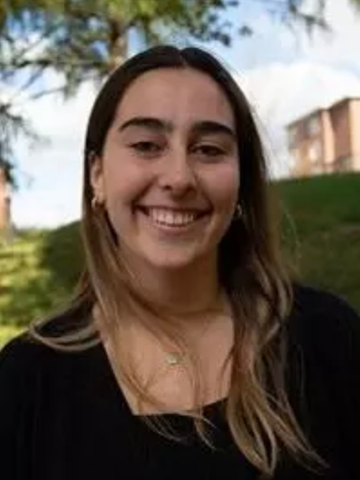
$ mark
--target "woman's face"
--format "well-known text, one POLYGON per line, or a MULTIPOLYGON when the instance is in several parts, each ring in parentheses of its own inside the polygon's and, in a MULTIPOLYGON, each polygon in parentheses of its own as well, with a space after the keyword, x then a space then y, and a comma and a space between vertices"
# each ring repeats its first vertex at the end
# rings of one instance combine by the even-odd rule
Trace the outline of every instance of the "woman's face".
POLYGON ((144 73, 130 85, 117 108, 114 120, 107 134, 102 157, 96 158, 91 171, 91 179, 94 192, 99 199, 104 201, 110 221, 118 237, 121 252, 129 262, 145 262, 151 266, 164 269, 179 269, 200 261, 216 261, 218 246, 232 219, 238 196, 239 182, 239 165, 234 116, 228 100, 220 88, 209 76, 192 69, 180 69, 165 68, 144 73))

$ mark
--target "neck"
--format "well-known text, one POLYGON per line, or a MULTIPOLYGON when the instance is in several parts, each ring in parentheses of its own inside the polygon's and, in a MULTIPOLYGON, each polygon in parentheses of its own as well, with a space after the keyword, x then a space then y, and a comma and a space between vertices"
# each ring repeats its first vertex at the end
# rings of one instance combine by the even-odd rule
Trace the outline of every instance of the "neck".
POLYGON ((143 290, 146 296, 155 304, 176 316, 185 317, 203 313, 211 309, 219 308, 221 303, 221 290, 218 282, 217 267, 217 262, 216 258, 207 258, 180 269, 169 269, 157 268, 150 265, 139 264, 132 262, 130 267, 135 279, 143 290))

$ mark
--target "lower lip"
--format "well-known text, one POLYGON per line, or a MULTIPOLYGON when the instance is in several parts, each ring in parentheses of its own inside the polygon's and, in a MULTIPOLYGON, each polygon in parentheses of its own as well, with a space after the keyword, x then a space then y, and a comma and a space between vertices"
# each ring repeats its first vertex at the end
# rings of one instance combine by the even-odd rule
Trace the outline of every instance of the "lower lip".
POLYGON ((149 215, 148 215, 139 209, 136 209, 138 213, 147 220, 147 222, 153 226, 158 230, 175 236, 178 235, 183 235, 190 232, 196 228, 201 223, 208 218, 209 214, 206 214, 189 223, 181 225, 173 225, 157 222, 149 215))

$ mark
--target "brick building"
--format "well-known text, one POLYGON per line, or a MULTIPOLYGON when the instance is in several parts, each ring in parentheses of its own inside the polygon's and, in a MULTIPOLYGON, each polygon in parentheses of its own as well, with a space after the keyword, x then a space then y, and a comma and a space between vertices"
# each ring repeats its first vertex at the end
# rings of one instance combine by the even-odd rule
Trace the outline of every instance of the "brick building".
POLYGON ((360 171, 360 98, 346 98, 335 103, 329 107, 316 110, 287 126, 289 150, 295 161, 291 176, 307 176, 316 174, 351 171, 360 171))

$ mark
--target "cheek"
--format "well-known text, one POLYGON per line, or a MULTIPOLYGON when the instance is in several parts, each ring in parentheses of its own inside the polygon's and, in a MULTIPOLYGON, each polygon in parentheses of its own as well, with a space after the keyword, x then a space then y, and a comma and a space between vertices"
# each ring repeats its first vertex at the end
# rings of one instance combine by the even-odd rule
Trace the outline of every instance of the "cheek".
POLYGON ((105 189, 105 193, 108 204, 113 206, 118 204, 123 205, 130 204, 139 197, 149 184, 151 180, 149 174, 136 166, 124 161, 119 161, 115 165, 113 161, 104 171, 105 189))
POLYGON ((221 169, 213 176, 211 184, 212 195, 212 199, 215 209, 224 213, 232 214, 238 200, 239 192, 239 172, 237 166, 230 167, 221 169))

